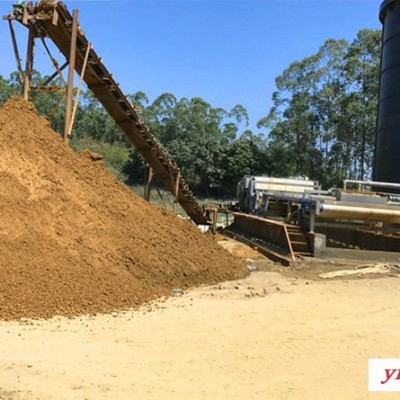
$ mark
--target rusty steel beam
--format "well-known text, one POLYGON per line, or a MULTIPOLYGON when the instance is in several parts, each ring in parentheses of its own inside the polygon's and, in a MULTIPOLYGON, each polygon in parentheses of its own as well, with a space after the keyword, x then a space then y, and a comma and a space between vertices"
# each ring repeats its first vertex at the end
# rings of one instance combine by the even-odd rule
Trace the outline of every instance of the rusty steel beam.
MULTIPOLYGON (((61 74, 61 76, 62 76, 61 72, 69 65, 68 61, 66 61, 60 68, 49 77, 43 82, 39 85, 37 86, 47 86, 52 80, 56 78, 56 76, 61 74)), ((64 79, 63 80, 65 83, 64 79)))
POLYGON ((80 78, 74 103, 71 118, 70 124, 67 135, 68 139, 71 135, 73 126, 79 102, 80 91, 81 91, 82 86, 85 73, 89 55, 92 46, 89 42, 86 52, 84 61, 80 78))
MULTIPOLYGON (((42 37, 40 38, 44 47, 46 51, 56 70, 55 77, 57 74, 59 75, 61 80, 66 84, 66 83, 62 74, 62 69, 65 68, 64 65, 67 66, 68 64, 68 62, 64 63, 62 67, 60 68, 58 63, 51 53, 49 48, 46 43, 44 38, 42 37)), ((53 73, 52 77, 54 75, 53 73)))
POLYGON ((15 57, 18 71, 19 75, 19 81, 23 89, 24 79, 24 75, 22 70, 21 59, 20 57, 17 43, 14 29, 13 25, 13 21, 10 19, 8 20, 12 43, 15 57))
POLYGON ((28 100, 30 91, 32 74, 33 70, 34 47, 35 32, 34 31, 35 28, 32 24, 29 28, 28 41, 27 47, 26 62, 24 79, 23 96, 24 100, 28 100))

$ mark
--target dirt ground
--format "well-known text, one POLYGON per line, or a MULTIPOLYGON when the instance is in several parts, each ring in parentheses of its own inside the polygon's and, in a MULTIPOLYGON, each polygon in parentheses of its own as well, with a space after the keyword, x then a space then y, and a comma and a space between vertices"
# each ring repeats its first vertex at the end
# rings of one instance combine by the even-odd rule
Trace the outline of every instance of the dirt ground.
MULTIPOLYGON (((110 175, 101 163, 88 154, 76 154, 51 130, 47 122, 38 116, 31 104, 12 98, 0 111, 0 400, 101 399, 360 399, 383 398, 366 392, 368 358, 396 358, 400 355, 399 310, 399 269, 385 277, 352 276, 345 279, 320 280, 319 273, 354 267, 362 260, 309 260, 287 269, 260 256, 254 250, 232 241, 201 234, 195 226, 149 204, 136 196, 110 175)), ((399 398, 386 393, 384 399, 399 398)))
POLYGON ((79 315, 131 308, 170 292, 175 287, 188 288, 246 276, 248 271, 238 260, 220 247, 211 236, 202 234, 195 225, 153 205, 137 196, 108 172, 102 162, 88 152, 77 154, 65 144, 61 137, 52 131, 46 119, 38 116, 32 104, 18 98, 11 98, 0 109, 0 319, 10 319, 79 315))
POLYGON ((27 320, 20 322, 0 322, 0 399, 219 399, 399 399, 395 393, 369 393, 367 386, 368 358, 397 358, 400 353, 400 334, 398 328, 400 309, 400 281, 396 275, 374 279, 366 277, 348 279, 318 280, 315 270, 326 271, 344 267, 346 263, 316 262, 293 269, 283 268, 257 256, 251 249, 235 246, 229 241, 222 244, 257 268, 248 278, 190 290, 181 295, 157 301, 138 310, 74 319, 59 317, 48 320, 27 320))

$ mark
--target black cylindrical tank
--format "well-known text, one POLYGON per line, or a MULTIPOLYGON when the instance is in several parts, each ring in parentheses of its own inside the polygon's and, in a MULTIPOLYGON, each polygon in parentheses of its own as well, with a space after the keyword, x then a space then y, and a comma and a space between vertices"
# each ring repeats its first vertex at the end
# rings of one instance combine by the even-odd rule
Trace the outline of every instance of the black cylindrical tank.
POLYGON ((400 1, 396 0, 384 0, 381 5, 379 15, 380 20, 383 25, 380 82, 376 138, 373 179, 377 181, 400 183, 400 1))

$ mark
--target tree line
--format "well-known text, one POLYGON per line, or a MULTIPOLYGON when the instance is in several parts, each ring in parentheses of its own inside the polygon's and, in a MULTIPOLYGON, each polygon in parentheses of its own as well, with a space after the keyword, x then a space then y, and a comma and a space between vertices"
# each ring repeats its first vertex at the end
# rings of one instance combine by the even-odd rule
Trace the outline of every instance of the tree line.
MULTIPOLYGON (((375 124, 377 104, 380 49, 380 31, 365 29, 358 32, 354 41, 327 39, 316 53, 291 64, 276 79, 276 90, 272 95, 272 106, 268 113, 257 122, 258 133, 249 129, 249 117, 245 106, 238 104, 228 111, 214 106, 199 97, 178 99, 172 93, 163 93, 151 102, 142 91, 127 96, 164 149, 179 166, 185 179, 198 196, 231 197, 235 195, 236 183, 245 174, 266 175, 279 177, 304 176, 319 181, 326 188, 339 185, 343 179, 368 179, 371 173, 375 134, 375 124)), ((144 179, 144 166, 141 158, 90 91, 84 90, 81 95, 72 137, 71 144, 77 150, 88 148, 102 154, 107 165, 115 175, 129 185, 142 184, 144 179)), ((38 92, 32 96, 32 100, 40 114, 47 116, 54 130, 61 133, 64 128, 64 111, 63 94, 59 92, 48 93, 38 92)), ((13 73, 7 78, 0 76, 0 103, 4 102, 10 95, 22 93, 17 73, 13 73)), ((34 71, 33 86, 38 86, 47 78, 34 71)))

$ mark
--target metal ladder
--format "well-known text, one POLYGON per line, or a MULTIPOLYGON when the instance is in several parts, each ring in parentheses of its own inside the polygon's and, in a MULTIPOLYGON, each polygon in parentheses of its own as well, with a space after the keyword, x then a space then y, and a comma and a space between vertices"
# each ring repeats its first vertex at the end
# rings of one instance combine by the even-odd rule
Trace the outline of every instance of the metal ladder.
POLYGON ((313 255, 310 250, 308 242, 305 234, 300 226, 295 225, 291 225, 285 224, 285 229, 287 237, 288 244, 290 252, 294 260, 298 256, 312 257, 313 255))

